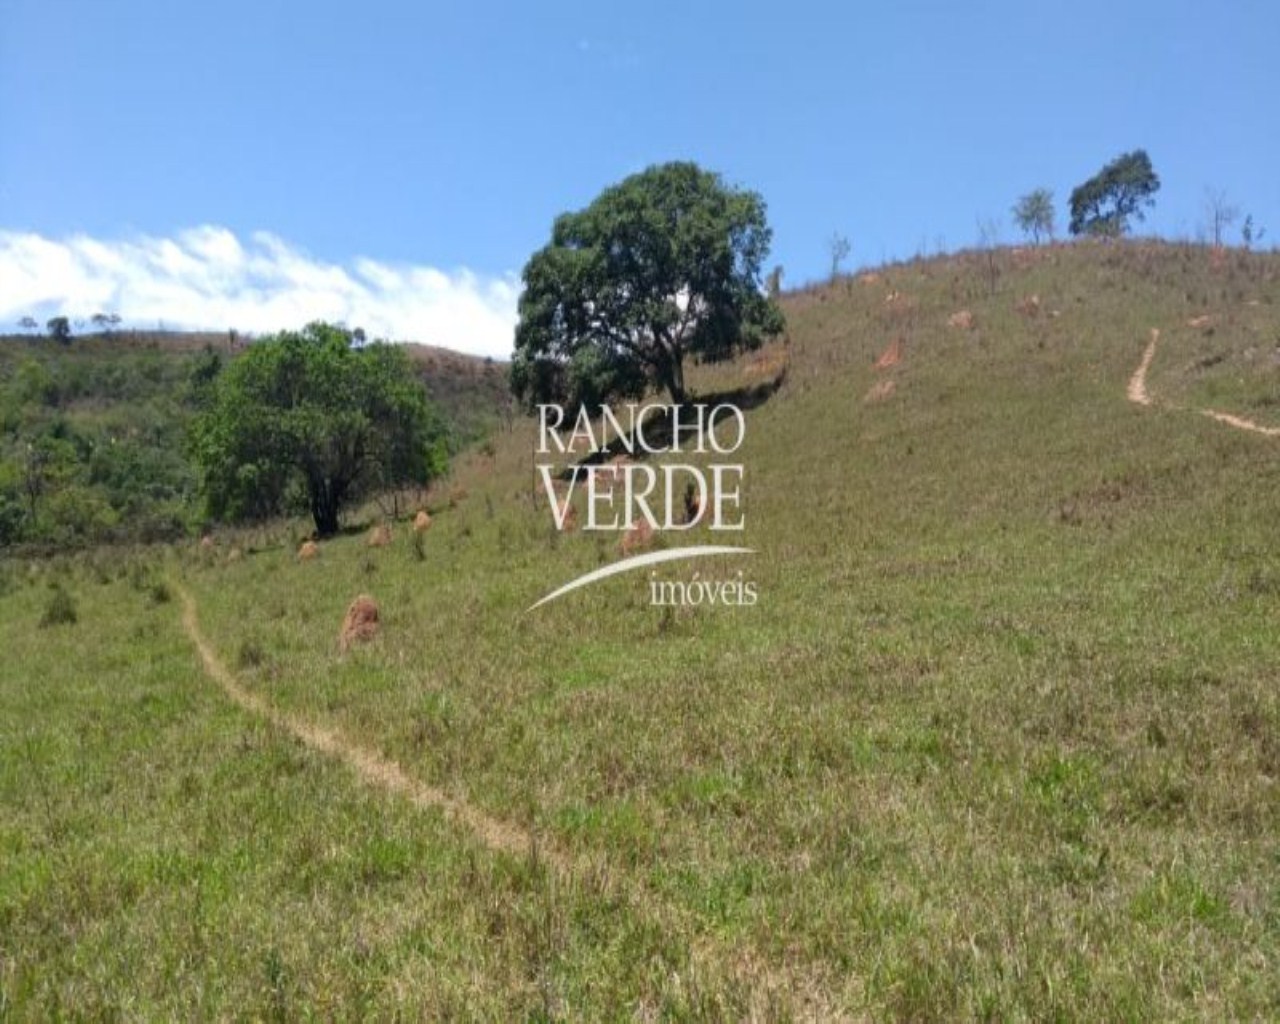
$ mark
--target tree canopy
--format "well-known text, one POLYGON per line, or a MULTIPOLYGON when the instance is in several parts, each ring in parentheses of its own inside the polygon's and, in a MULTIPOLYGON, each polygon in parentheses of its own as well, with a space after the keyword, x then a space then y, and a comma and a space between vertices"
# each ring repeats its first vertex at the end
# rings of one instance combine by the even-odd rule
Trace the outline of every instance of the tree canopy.
POLYGON ((1161 184, 1145 151, 1140 149, 1121 155, 1108 164, 1096 175, 1073 190, 1070 199, 1071 215, 1069 230, 1074 235, 1085 234, 1118 237, 1127 232, 1130 218, 1144 219, 1144 209, 1154 205, 1154 196, 1161 184))
POLYGON ((69 343, 72 336, 70 320, 65 316, 54 316, 47 321, 46 326, 50 338, 64 344, 69 343))
POLYGON ((213 379, 206 406, 193 425, 193 451, 209 513, 217 519, 258 519, 303 507, 309 510, 320 536, 336 533, 341 510, 353 500, 373 492, 411 484, 424 485, 445 467, 444 431, 402 349, 384 344, 357 345, 352 331, 315 322, 300 332, 284 332, 257 342, 213 379))
POLYGON ((684 359, 717 360, 757 346, 783 329, 782 311, 761 288, 760 272, 771 242, 764 202, 757 193, 725 185, 718 176, 686 161, 653 166, 605 190, 586 209, 557 217, 549 244, 532 256, 525 267, 511 376, 513 392, 525 402, 563 401, 577 406, 596 404, 617 397, 639 397, 651 384, 663 387, 677 404, 686 401, 684 359))
POLYGON ((1012 209, 1014 220, 1021 231, 1032 239, 1033 243, 1038 245, 1043 237, 1052 240, 1054 232, 1054 219, 1053 192, 1044 188, 1038 188, 1020 198, 1012 209))

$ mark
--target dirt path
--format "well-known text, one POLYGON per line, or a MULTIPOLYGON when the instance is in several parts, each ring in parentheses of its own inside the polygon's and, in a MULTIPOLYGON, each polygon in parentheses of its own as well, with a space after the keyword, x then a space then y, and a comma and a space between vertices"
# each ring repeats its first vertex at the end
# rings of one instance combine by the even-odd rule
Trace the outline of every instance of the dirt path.
POLYGON ((1211 410, 1202 410, 1202 414, 1224 424, 1243 430, 1273 437, 1280 436, 1280 428, 1265 427, 1247 419, 1228 413, 1211 410))
POLYGON ((736 980, 752 994, 748 1019, 757 1020, 785 1016, 797 1020, 828 1021, 853 1019, 832 1007, 825 995, 826 988, 815 973, 799 964, 771 964, 752 946, 728 948, 706 932, 705 924, 683 908, 670 904, 645 886, 584 857, 578 865, 567 853, 525 829, 496 818, 462 800, 408 776, 398 764, 375 751, 349 741, 339 733, 311 724, 273 707, 268 701, 241 686, 200 630, 196 602, 186 587, 175 585, 183 605, 182 626, 198 652, 206 672, 237 706, 289 733, 309 747, 345 763, 367 784, 403 797, 422 809, 438 809, 494 851, 539 858, 566 882, 589 875, 595 884, 621 898, 641 915, 682 935, 689 941, 690 955, 699 971, 707 969, 736 980))
MULTIPOLYGON (((1130 401, 1143 406, 1151 406, 1153 401, 1146 387, 1146 377, 1155 354, 1160 335, 1159 328, 1152 328, 1150 341, 1137 368, 1131 378, 1127 388, 1127 396, 1130 401)), ((1213 410, 1198 410, 1205 416, 1238 429, 1266 436, 1280 437, 1280 428, 1263 426, 1245 418, 1229 413, 1213 410)))
POLYGON ((249 713, 266 719, 310 747, 347 764, 368 784, 407 798, 418 807, 439 809, 468 830, 491 849, 523 856, 533 852, 563 869, 566 865, 561 855, 536 839, 534 835, 516 826, 492 817, 469 804, 408 776, 398 764, 375 751, 350 742, 339 734, 296 718, 273 707, 259 696, 243 688, 220 659, 200 630, 195 601, 186 588, 178 587, 183 606, 183 626, 198 651, 207 674, 216 681, 231 700, 249 713))
POLYGON ((1146 376, 1152 361, 1154 357, 1160 333, 1158 328, 1152 328, 1150 341, 1137 368, 1131 378, 1127 390, 1127 396, 1130 401, 1148 407, 1152 401, 1146 387, 1146 376))

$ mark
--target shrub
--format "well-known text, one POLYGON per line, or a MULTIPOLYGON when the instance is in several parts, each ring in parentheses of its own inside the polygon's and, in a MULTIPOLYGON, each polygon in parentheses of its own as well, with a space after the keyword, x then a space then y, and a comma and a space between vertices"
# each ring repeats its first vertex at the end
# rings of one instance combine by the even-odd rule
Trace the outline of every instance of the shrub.
POLYGON ((26 518, 26 511, 18 497, 0 491, 0 546, 15 543, 21 538, 26 518))
POLYGON ((46 607, 40 622, 40 627, 45 628, 57 625, 66 625, 75 624, 78 619, 75 603, 67 591, 59 585, 53 588, 49 603, 46 607))
POLYGON ((266 659, 266 652, 256 639, 249 638, 242 642, 239 648, 237 659, 238 668, 245 669, 258 667, 262 665, 266 659))

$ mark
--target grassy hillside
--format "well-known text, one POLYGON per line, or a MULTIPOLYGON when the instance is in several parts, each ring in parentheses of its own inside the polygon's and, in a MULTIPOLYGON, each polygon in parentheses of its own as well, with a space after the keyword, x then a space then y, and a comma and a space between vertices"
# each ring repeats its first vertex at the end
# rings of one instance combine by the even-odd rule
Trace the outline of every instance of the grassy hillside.
MULTIPOLYGON (((200 374, 212 372, 242 351, 244 343, 227 335, 132 332, 77 337, 68 344, 16 336, 0 338, 0 548, 21 544, 57 549, 114 541, 151 542, 176 539, 196 530, 201 520, 196 477, 186 453, 186 431, 199 402, 200 374)), ((506 365, 416 344, 407 347, 428 394, 449 425, 451 449, 457 451, 491 432, 509 418, 506 365)))
POLYGON ((406 344, 407 351, 417 367, 429 397, 453 427, 458 447, 479 440, 500 427, 509 423, 514 411, 509 391, 507 362, 483 359, 426 345, 406 344))
POLYGON ((284 538, 225 538, 212 552, 187 545, 148 568, 107 561, 10 567, 0 613, 5 648, 22 652, 0 666, 0 845, 0 1003, 17 1019, 80 1013, 552 1018, 1267 1019, 1280 1015, 1280 690, 1280 556, 1274 535, 1280 440, 1201 416, 1209 408, 1279 427, 1280 257, 1135 243, 975 253, 897 266, 786 297, 789 344, 692 375, 703 392, 755 384, 787 367, 782 389, 747 415, 744 543, 757 554, 659 572, 663 578, 752 579, 761 596, 754 608, 652 608, 646 572, 620 576, 528 613, 528 606, 557 585, 618 556, 616 537, 555 533, 545 503, 529 499, 533 426, 525 421, 464 461, 418 552, 405 525, 382 550, 343 537, 303 564, 284 538), (383 628, 373 643, 339 654, 342 611, 361 592, 379 601, 383 628), (57 576, 80 606, 77 624, 38 628, 57 576), (1146 378, 1149 407, 1125 399, 1154 327, 1161 332, 1146 378), (189 593, 192 626, 227 674, 206 674, 180 616, 189 593), (237 707, 220 687, 229 681, 252 699, 237 707))

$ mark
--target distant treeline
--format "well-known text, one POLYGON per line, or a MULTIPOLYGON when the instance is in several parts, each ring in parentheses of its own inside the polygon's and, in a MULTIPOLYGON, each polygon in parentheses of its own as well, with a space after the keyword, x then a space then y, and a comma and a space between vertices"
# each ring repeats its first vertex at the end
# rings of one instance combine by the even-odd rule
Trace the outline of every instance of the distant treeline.
MULTIPOLYGON (((157 542, 189 536, 206 526, 206 515, 189 449, 189 427, 206 399, 210 382, 243 345, 229 344, 229 335, 190 335, 123 331, 81 336, 63 344, 46 337, 0 336, 0 548, 59 549, 114 542, 157 542)), ((505 366, 444 352, 411 347, 414 365, 447 425, 449 448, 454 451, 492 431, 498 423, 507 398, 505 366)))

